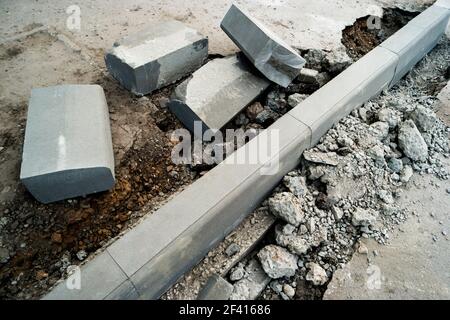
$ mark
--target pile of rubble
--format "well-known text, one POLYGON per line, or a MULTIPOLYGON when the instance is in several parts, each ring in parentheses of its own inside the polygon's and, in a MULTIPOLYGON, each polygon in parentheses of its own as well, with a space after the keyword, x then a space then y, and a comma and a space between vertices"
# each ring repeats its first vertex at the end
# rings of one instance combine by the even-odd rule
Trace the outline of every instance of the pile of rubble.
POLYGON ((279 222, 274 231, 273 239, 268 239, 264 247, 231 270, 228 278, 235 285, 230 299, 255 299, 266 288, 262 295, 264 299, 320 298, 335 271, 349 261, 355 251, 367 254, 367 248, 359 242, 360 238, 372 238, 383 245, 389 242, 389 233, 412 214, 396 205, 396 201, 414 173, 435 175, 441 179, 449 179, 450 173, 441 160, 450 156, 449 141, 448 137, 450 130, 434 113, 436 97, 429 94, 429 86, 425 85, 431 82, 438 83, 441 89, 448 79, 445 71, 449 69, 450 54, 450 43, 446 39, 417 67, 417 72, 413 72, 395 88, 354 111, 331 129, 314 148, 304 152, 302 162, 298 169, 289 173, 262 206, 278 218, 279 222))

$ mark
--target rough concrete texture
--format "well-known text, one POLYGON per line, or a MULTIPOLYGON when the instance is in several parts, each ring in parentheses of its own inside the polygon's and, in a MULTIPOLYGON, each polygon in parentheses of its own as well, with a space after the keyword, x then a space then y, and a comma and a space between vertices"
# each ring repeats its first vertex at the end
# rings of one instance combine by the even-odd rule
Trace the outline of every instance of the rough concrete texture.
POLYGON ((199 294, 198 300, 228 300, 233 290, 233 286, 227 281, 219 275, 212 275, 208 280, 206 284, 199 294))
POLYGON ((408 219, 393 236, 388 246, 381 245, 373 241, 366 241, 367 253, 355 254, 351 261, 342 269, 336 272, 325 293, 324 299, 450 299, 450 272, 448 266, 450 259, 450 242, 448 236, 450 219, 447 213, 450 206, 450 197, 445 190, 448 185, 448 181, 443 181, 432 176, 422 176, 416 175, 412 178, 409 190, 403 193, 399 201, 400 206, 411 210, 416 214, 408 219))
POLYGON ((245 267, 244 272, 245 275, 238 281, 233 285, 233 291, 230 297, 230 300, 252 300, 256 299, 268 284, 270 282, 270 278, 266 274, 262 268, 260 264, 256 259, 252 259, 245 267))
MULTIPOLYGON (((220 31, 220 22, 229 8, 236 1, 230 0, 204 1, 194 1, 176 0, 170 1, 148 0, 132 0, 124 2, 112 2, 105 0, 88 0, 78 3, 82 17, 80 30, 69 30, 66 25, 68 15, 65 10, 75 3, 71 0, 61 0, 56 3, 51 0, 32 2, 25 0, 3 2, 0 23, 0 39, 8 38, 21 31, 24 26, 34 23, 52 26, 70 33, 76 42, 95 50, 109 48, 112 44, 111 40, 120 38, 128 34, 139 32, 145 25, 167 19, 174 19, 189 25, 209 38, 210 53, 230 54, 236 51, 236 47, 226 34, 220 31)), ((362 0, 358 1, 338 0, 277 0, 251 0, 246 2, 241 1, 241 6, 255 16, 277 34, 281 35, 285 41, 295 47, 334 50, 343 47, 341 41, 341 31, 347 26, 352 24, 356 18, 368 15, 374 7, 398 7, 409 10, 424 9, 425 5, 431 4, 435 0, 362 0)))
POLYGON ((149 26, 141 32, 126 37, 114 44, 113 48, 105 55, 105 63, 110 73, 126 88, 136 94, 143 95, 170 84, 191 73, 202 65, 208 54, 208 39, 203 36, 193 29, 185 26, 179 21, 168 21, 149 26))
POLYGON ((51 87, 33 89, 29 103, 20 179, 37 200, 47 203, 69 198, 107 190, 114 186, 114 162, 108 111, 103 89, 97 85, 63 85, 51 87))
POLYGON ((438 95, 437 97, 438 101, 437 106, 437 110, 436 114, 441 118, 446 125, 450 127, 450 80, 447 84, 438 95))
POLYGON ((225 16, 220 26, 225 32, 244 53, 259 71, 265 75, 268 79, 286 88, 300 73, 301 68, 305 65, 306 61, 293 49, 280 38, 263 25, 257 20, 251 17, 248 13, 234 5, 232 5, 225 16))
POLYGON ((203 130, 210 129, 220 129, 228 122, 239 112, 250 103, 270 85, 268 81, 252 73, 246 61, 238 59, 238 57, 234 55, 230 57, 212 60, 195 72, 192 76, 177 87, 175 91, 174 98, 169 104, 170 109, 184 124, 189 130, 194 131, 194 121, 201 121, 203 125, 203 130))
POLYGON ((323 135, 338 121, 347 115, 355 108, 363 104, 371 98, 377 95, 383 90, 387 88, 391 81, 395 72, 398 61, 397 55, 385 48, 376 47, 320 89, 303 101, 288 113, 308 125, 312 131, 312 140, 311 144, 316 144, 323 135))

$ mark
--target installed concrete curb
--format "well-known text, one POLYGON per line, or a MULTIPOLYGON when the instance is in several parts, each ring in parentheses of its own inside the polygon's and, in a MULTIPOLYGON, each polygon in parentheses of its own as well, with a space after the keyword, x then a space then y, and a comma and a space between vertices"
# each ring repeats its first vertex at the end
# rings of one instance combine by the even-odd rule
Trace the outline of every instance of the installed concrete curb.
MULTIPOLYGON (((240 149, 152 215, 146 217, 144 221, 106 249, 113 261, 109 260, 102 271, 89 266, 93 264, 99 265, 98 256, 82 267, 81 277, 94 278, 92 272, 97 272, 98 276, 108 280, 104 284, 99 280, 84 285, 76 296, 83 299, 95 299, 100 297, 120 299, 139 296, 140 299, 155 299, 176 282, 179 277, 191 268, 213 247, 241 222, 244 217, 255 209, 279 182, 283 176, 297 166, 302 152, 316 143, 320 137, 335 123, 354 109, 394 83, 401 60, 407 58, 384 47, 379 46, 296 107, 261 134, 240 149), (268 133, 279 133, 280 142, 276 153, 257 164, 232 165, 233 156, 256 152, 257 146, 268 143, 268 133), (275 159, 280 161, 278 170, 271 172, 267 168, 276 163, 275 159)), ((45 297, 48 299, 68 299, 74 297, 63 282, 45 297)), ((435 23, 429 20, 428 32, 437 37, 440 29, 435 27, 442 18, 438 15, 431 15, 429 19, 436 19, 435 23)), ((429 47, 429 39, 419 38, 409 38, 411 48, 429 47)), ((422 19, 418 15, 410 24, 414 25, 422 19)), ((432 6, 429 10, 436 11, 436 6, 432 6)), ((418 58, 414 55, 412 61, 418 58)))

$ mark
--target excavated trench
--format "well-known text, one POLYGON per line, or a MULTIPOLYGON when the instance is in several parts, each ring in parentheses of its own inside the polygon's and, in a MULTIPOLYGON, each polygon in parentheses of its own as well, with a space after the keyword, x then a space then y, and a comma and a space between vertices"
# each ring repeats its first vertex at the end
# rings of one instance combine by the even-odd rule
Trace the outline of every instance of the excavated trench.
MULTIPOLYGON (((43 32, 0 46, 0 64, 4 72, 17 73, 23 72, 21 66, 24 60, 32 60, 43 55, 54 63, 46 69, 32 70, 31 75, 40 73, 54 75, 54 66, 59 64, 60 68, 65 71, 55 75, 62 81, 99 83, 104 88, 111 114, 111 122, 116 162, 116 185, 114 190, 97 195, 45 205, 37 203, 16 180, 19 173, 21 149, 24 131, 27 94, 15 101, 11 100, 6 108, 0 109, 1 116, 0 155, 3 162, 1 175, 6 177, 5 184, 1 186, 8 196, 0 200, 0 229, 2 233, 1 245, 8 251, 2 253, 0 268, 0 299, 21 299, 38 298, 63 276, 68 265, 79 264, 91 253, 102 247, 119 234, 133 225, 145 214, 152 211, 172 195, 180 191, 213 167, 206 165, 174 165, 170 158, 171 149, 176 142, 171 139, 171 131, 184 127, 169 111, 166 106, 173 86, 163 89, 148 97, 138 98, 132 97, 99 67, 102 53, 96 52, 92 53, 96 67, 80 58, 79 53, 70 51, 59 43, 53 36, 43 32), (68 55, 67 59, 57 58, 68 55)), ((263 130, 292 108, 289 104, 289 96, 295 93, 307 96, 324 84, 306 83, 296 80, 287 88, 272 86, 252 104, 234 118, 225 128, 263 130)), ((343 31, 343 42, 350 57, 356 60, 377 45, 417 14, 388 8, 382 20, 381 29, 377 31, 368 30, 364 23, 365 18, 361 18, 343 31)), ((305 282, 297 286, 296 299, 320 299, 327 285, 317 287, 305 282)), ((348 65, 330 70, 330 62, 325 58, 328 53, 322 52, 322 58, 306 66, 328 75, 329 80, 348 65)), ((275 241, 273 229, 257 248, 275 241)), ((318 53, 308 50, 300 50, 304 56, 315 57, 318 53)), ((325 186, 315 182, 315 188, 322 195, 325 191, 325 186)), ((262 298, 276 298, 268 288, 262 298)), ((442 83, 436 80, 436 86, 429 94, 436 93, 442 83)), ((44 79, 40 85, 48 85, 51 81, 44 79)))
MULTIPOLYGON (((309 249, 306 255, 300 255, 300 261, 317 263, 326 267, 328 280, 322 285, 314 285, 307 277, 307 268, 303 265, 296 273, 294 277, 282 279, 278 281, 272 281, 260 295, 258 299, 269 300, 276 299, 321 300, 334 272, 348 262, 356 251, 363 252, 364 248, 359 243, 359 239, 367 236, 360 230, 353 227, 351 222, 342 222, 342 229, 337 233, 334 228, 329 236, 328 241, 309 249), (283 289, 286 284, 296 292, 294 296, 288 298, 283 289), (327 254, 327 247, 334 254, 327 254)), ((445 85, 449 79, 448 70, 450 68, 448 55, 449 41, 444 39, 430 54, 429 58, 422 60, 406 79, 402 81, 385 96, 373 99, 368 105, 368 111, 365 115, 365 122, 369 127, 375 125, 378 121, 378 112, 390 104, 407 104, 410 100, 412 104, 425 105, 432 105, 435 97, 445 85)), ((346 48, 349 56, 356 60, 364 55, 402 27, 417 14, 397 9, 387 9, 381 22, 382 29, 374 31, 367 28, 367 17, 360 18, 351 26, 344 29, 342 41, 346 48)), ((295 174, 305 178, 307 191, 311 197, 308 201, 311 209, 326 212, 332 210, 334 200, 330 200, 328 181, 315 178, 311 178, 312 171, 321 167, 307 161, 303 158, 295 174)), ((256 245, 255 249, 242 260, 227 274, 226 279, 235 285, 239 280, 230 281, 230 276, 239 272, 246 274, 246 267, 250 266, 249 262, 257 258, 257 254, 267 245, 277 244, 277 224, 268 231, 266 236, 256 245)), ((399 210, 394 217, 383 218, 384 226, 390 230, 408 218, 408 212, 399 210)), ((349 195, 354 194, 359 187, 367 188, 353 181, 348 181, 347 191, 349 195)), ((282 182, 275 190, 274 194, 281 192, 290 192, 289 186, 282 182)), ((382 233, 373 236, 379 243, 386 243, 389 236, 382 233)), ((352 152, 347 146, 337 150, 338 155, 344 157, 352 152)), ((344 124, 348 123, 348 118, 361 116, 356 112, 340 122, 344 124)), ((356 207, 364 204, 365 199, 360 199, 353 203, 356 207)), ((258 210, 268 210, 266 200, 258 210)), ((440 177, 440 170, 439 166, 434 173, 440 177)), ((376 182, 368 182, 373 189, 376 182)), ((376 206, 377 201, 373 200, 372 206, 376 206)), ((415 167, 420 172, 423 169, 415 167)), ((441 133, 445 136, 445 130, 441 133)), ((305 51, 304 56, 309 52, 305 51)), ((320 226, 316 223, 316 228, 320 226)))

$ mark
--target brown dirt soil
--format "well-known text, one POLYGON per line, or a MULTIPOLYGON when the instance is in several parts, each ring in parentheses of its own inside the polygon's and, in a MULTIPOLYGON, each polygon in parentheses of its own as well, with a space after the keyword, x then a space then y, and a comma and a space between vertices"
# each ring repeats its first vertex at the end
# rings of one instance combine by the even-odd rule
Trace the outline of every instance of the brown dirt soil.
POLYGON ((381 21, 381 29, 368 29, 368 20, 370 16, 362 17, 356 20, 354 24, 346 27, 342 33, 342 42, 347 49, 348 55, 355 60, 359 59, 381 43, 402 27, 409 21, 417 15, 418 13, 406 11, 396 8, 392 9, 385 9, 381 21))
POLYGON ((49 33, 42 32, 21 40, 0 45, 0 78, 5 79, 0 86, 0 248, 9 252, 5 263, 0 262, 0 299, 23 299, 38 298, 63 275, 68 265, 81 263, 76 254, 83 250, 88 254, 96 251, 147 213, 151 211, 184 186, 192 182, 194 176, 186 166, 175 166, 170 159, 172 144, 165 133, 158 128, 157 122, 169 122, 173 128, 181 125, 175 121, 169 121, 165 117, 165 102, 170 92, 170 88, 162 90, 148 97, 140 98, 135 97, 125 90, 105 72, 103 64, 98 64, 102 59, 102 52, 90 52, 93 57, 91 61, 87 61, 49 33), (110 111, 111 126, 116 167, 116 184, 113 190, 89 196, 45 205, 36 201, 19 182, 20 163, 26 118, 27 102, 31 88, 63 83, 96 83, 103 86, 110 111))

